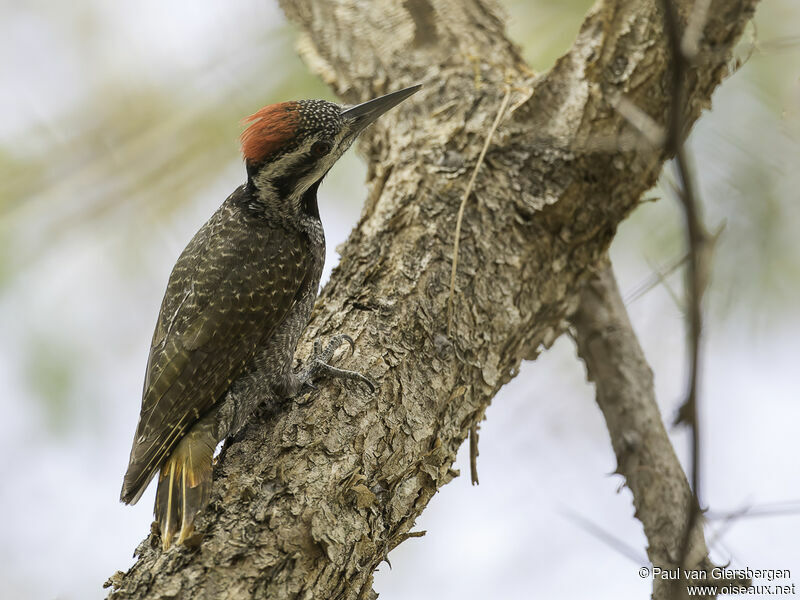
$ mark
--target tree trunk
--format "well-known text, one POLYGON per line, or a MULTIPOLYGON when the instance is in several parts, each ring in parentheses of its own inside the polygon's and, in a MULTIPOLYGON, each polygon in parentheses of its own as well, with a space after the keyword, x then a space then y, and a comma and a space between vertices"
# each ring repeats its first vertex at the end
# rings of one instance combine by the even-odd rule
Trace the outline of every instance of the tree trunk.
MULTIPOLYGON (((437 489, 457 475, 451 468, 458 448, 500 388, 516 374, 522 359, 532 360, 566 330, 568 316, 577 308, 582 283, 598 267, 620 222, 655 182, 667 155, 640 123, 666 123, 670 106, 668 53, 658 2, 651 0, 605 1, 589 12, 571 49, 544 76, 534 77, 507 36, 497 9, 487 0, 377 0, 368 3, 342 0, 283 0, 283 9, 301 30, 300 49, 308 64, 348 102, 356 102, 418 82, 424 89, 373 125, 360 145, 369 163, 370 192, 357 227, 341 250, 341 261, 320 297, 298 353, 307 356, 311 339, 347 332, 356 342, 356 354, 340 365, 359 369, 381 385, 374 396, 352 384, 329 383, 302 403, 289 404, 255 422, 225 448, 216 467, 212 502, 197 526, 204 538, 199 549, 161 552, 152 535, 137 548, 138 561, 127 573, 114 576, 112 598, 370 598, 373 571, 393 547, 408 538, 415 521, 437 489), (452 327, 448 334, 448 301, 456 219, 467 182, 506 93, 511 97, 465 206, 455 282, 452 327)), ((687 77, 686 123, 693 123, 726 73, 732 47, 752 13, 756 0, 712 0, 699 49, 687 77)), ((684 25, 693 2, 677 2, 684 25)))

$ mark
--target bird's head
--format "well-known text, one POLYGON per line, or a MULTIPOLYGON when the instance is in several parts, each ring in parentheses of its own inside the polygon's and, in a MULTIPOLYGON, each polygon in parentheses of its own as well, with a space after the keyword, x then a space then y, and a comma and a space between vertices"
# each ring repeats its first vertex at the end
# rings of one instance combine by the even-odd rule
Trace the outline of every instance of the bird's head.
POLYGON ((365 128, 383 114, 416 92, 421 87, 417 85, 350 107, 322 100, 304 100, 268 105, 246 119, 250 124, 241 135, 242 149, 248 175, 248 185, 253 187, 254 194, 263 210, 272 214, 292 216, 303 210, 316 210, 316 189, 322 178, 365 128), (313 199, 313 207, 308 206, 313 199))

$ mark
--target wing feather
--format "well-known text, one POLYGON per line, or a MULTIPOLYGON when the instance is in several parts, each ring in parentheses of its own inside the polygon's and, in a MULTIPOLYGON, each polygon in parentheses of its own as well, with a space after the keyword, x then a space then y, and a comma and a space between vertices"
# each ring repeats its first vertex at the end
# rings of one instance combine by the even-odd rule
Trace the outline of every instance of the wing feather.
POLYGON ((259 346, 287 316, 312 265, 305 238, 299 233, 287 236, 288 232, 263 225, 256 230, 255 239, 227 214, 224 206, 198 233, 178 260, 172 272, 154 334, 147 366, 140 418, 122 491, 122 501, 135 502, 160 465, 193 424, 216 403, 246 366, 259 346))

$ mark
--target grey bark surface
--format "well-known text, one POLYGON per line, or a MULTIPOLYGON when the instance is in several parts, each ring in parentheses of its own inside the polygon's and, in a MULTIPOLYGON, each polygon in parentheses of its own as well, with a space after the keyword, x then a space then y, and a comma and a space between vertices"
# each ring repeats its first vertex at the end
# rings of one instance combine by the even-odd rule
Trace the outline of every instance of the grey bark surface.
MULTIPOLYGON (((567 329, 567 317, 578 307, 580 287, 604 255, 618 225, 654 183, 667 157, 662 148, 649 144, 615 107, 622 96, 660 125, 669 111, 668 55, 661 16, 653 0, 609 1, 597 5, 587 16, 570 51, 544 75, 533 76, 505 34, 503 21, 493 3, 479 0, 378 0, 368 3, 339 0, 285 0, 282 7, 300 30, 300 50, 310 67, 351 103, 419 82, 425 87, 367 131, 361 147, 369 164, 369 192, 360 221, 341 251, 341 261, 320 297, 299 349, 300 358, 309 355, 311 339, 347 332, 356 341, 356 353, 339 364, 359 370, 381 385, 376 395, 334 381, 300 403, 288 403, 256 420, 225 448, 216 467, 212 502, 196 528, 204 538, 199 548, 160 551, 153 535, 138 546, 135 566, 111 578, 112 598, 371 598, 372 573, 390 550, 413 534, 414 521, 437 490, 457 474, 451 469, 457 450, 500 388, 515 375, 521 361, 533 359, 567 329), (465 212, 460 244, 452 333, 447 336, 447 302, 455 222, 463 190, 508 85, 511 91, 510 107, 493 138, 465 212)), ((694 123, 727 71, 731 49, 752 14, 756 0, 714 0, 687 84, 686 123, 694 123)), ((684 24, 692 2, 677 2, 684 24)))

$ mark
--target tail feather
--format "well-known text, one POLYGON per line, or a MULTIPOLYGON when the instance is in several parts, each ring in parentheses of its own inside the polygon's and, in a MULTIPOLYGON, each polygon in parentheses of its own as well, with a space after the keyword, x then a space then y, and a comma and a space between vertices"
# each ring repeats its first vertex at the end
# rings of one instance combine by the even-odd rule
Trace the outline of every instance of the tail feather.
POLYGON ((178 533, 178 543, 182 543, 193 533, 195 516, 206 507, 210 498, 212 483, 212 464, 213 454, 216 443, 208 428, 196 425, 180 442, 162 466, 158 482, 155 505, 155 516, 160 526, 163 547, 166 551, 170 546, 174 537, 178 533))

